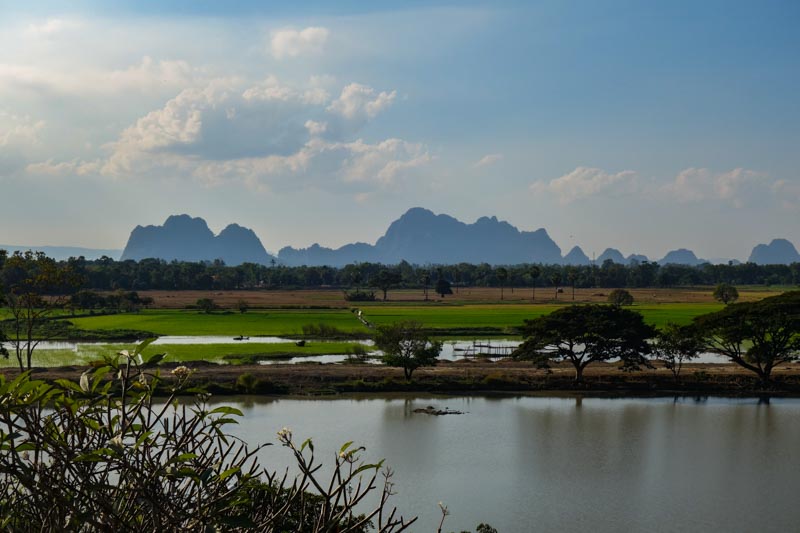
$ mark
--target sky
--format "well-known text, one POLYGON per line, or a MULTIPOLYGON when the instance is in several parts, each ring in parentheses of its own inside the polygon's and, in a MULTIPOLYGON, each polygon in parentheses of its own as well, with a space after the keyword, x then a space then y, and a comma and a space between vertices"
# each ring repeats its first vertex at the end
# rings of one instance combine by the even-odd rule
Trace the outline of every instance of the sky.
POLYGON ((793 1, 583 1, 189 2, 0 2, 0 243, 122 248, 134 225, 161 224, 168 215, 184 213, 205 218, 216 233, 232 222, 254 229, 269 251, 315 243, 334 247, 357 241, 373 243, 406 210, 417 205, 467 221, 494 215, 526 231, 544 227, 565 253, 577 244, 591 257, 609 247, 659 258, 677 247, 691 248, 699 257, 745 259, 754 245, 782 236, 800 246, 800 21, 800 3, 793 1))

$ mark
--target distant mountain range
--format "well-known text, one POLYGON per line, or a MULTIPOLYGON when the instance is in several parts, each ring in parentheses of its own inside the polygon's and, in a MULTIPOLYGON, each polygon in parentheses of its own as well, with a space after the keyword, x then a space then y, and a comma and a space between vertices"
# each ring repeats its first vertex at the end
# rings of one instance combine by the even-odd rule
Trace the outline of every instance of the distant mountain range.
POLYGON ((235 224, 229 225, 215 236, 203 218, 193 218, 188 215, 174 215, 167 218, 163 226, 137 226, 132 232, 120 260, 139 260, 147 258, 157 258, 169 261, 199 261, 220 259, 228 265, 237 265, 247 262, 262 264, 269 264, 273 257, 268 254, 259 239, 253 231, 235 224))
POLYGON ((466 262, 470 263, 515 264, 536 262, 543 263, 560 263, 562 259, 560 249, 543 228, 532 232, 519 230, 510 224, 495 217, 482 217, 472 224, 467 224, 447 215, 437 215, 426 209, 412 208, 390 225, 385 234, 373 245, 361 243, 347 245, 337 249, 324 248, 316 244, 306 249, 282 248, 277 255, 280 261, 288 265, 322 265, 339 266, 356 262, 378 262, 386 264, 395 264, 404 260, 413 264, 442 264, 466 262))
MULTIPOLYGON (((489 263, 493 265, 531 263, 575 265, 587 265, 593 262, 580 247, 574 246, 563 258, 560 247, 550 238, 545 229, 523 231, 495 217, 482 217, 470 225, 445 214, 437 214, 422 208, 412 208, 391 224, 383 236, 373 244, 353 243, 334 249, 315 244, 307 248, 283 247, 276 256, 269 255, 253 230, 232 223, 215 236, 203 219, 182 215, 169 216, 162 226, 137 226, 132 232, 124 251, 66 247, 50 247, 0 246, 8 251, 34 249, 59 259, 82 255, 88 259, 95 259, 105 255, 113 258, 140 260, 146 258, 187 261, 211 261, 220 259, 228 265, 236 265, 247 262, 269 265, 274 261, 290 266, 339 266, 361 262, 396 264, 404 260, 413 264, 489 263)), ((800 261, 800 255, 792 243, 785 239, 776 239, 767 244, 759 244, 753 248, 748 261, 759 264, 788 264, 800 261)), ((728 263, 727 259, 700 260, 691 250, 681 248, 669 252, 656 263, 691 265, 728 263)), ((638 254, 623 255, 618 249, 608 248, 593 261, 600 266, 606 261, 622 264, 649 261, 646 256, 638 254)))

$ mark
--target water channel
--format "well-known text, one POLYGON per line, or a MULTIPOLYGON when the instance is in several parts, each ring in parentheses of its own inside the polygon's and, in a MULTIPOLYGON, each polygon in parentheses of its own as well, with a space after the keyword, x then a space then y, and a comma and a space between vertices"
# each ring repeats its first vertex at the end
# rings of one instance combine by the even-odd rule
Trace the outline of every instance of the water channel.
MULTIPOLYGON (((242 397, 224 402, 239 406, 246 415, 235 431, 250 443, 275 442, 275 433, 283 426, 291 427, 297 440, 313 436, 319 457, 329 462, 342 443, 352 440, 367 447, 367 460, 383 458, 396 471, 394 504, 407 515, 421 516, 415 531, 434 531, 439 517, 437 502, 445 502, 451 513, 444 531, 473 530, 479 521, 488 522, 502 532, 612 532, 629 531, 780 532, 797 531, 800 514, 800 458, 796 457, 800 434, 800 400, 782 399, 760 404, 758 399, 625 399, 514 397, 405 397, 298 400, 242 397), (462 415, 434 416, 412 412, 427 405, 464 411, 462 415)), ((272 468, 283 469, 291 464, 287 450, 273 445, 263 450, 263 462, 272 468)))

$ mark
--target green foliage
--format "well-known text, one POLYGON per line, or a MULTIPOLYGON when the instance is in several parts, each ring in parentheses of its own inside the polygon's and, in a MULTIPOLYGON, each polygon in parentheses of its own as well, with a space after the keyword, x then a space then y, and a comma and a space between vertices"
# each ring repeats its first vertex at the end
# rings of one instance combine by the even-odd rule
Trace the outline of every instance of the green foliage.
POLYGON ((739 297, 739 293, 735 286, 725 283, 720 283, 715 288, 713 294, 714 299, 727 305, 727 304, 735 302, 739 297))
POLYGON ((453 293, 450 282, 444 278, 438 278, 435 289, 437 294, 439 294, 443 298, 448 295, 453 293))
POLYGON ((403 368, 406 380, 410 380, 414 370, 423 366, 434 366, 442 347, 442 342, 431 340, 419 322, 411 321, 403 321, 388 325, 378 326, 375 331, 374 340, 375 346, 384 353, 384 362, 390 366, 403 368))
POLYGON ((608 297, 608 303, 617 306, 631 306, 634 302, 634 298, 632 294, 628 291, 624 289, 616 289, 611 291, 608 297))
POLYGON ((657 335, 653 348, 653 353, 656 359, 662 361, 666 368, 671 371, 676 382, 680 380, 680 375, 683 364, 697 358, 703 349, 703 343, 696 328, 692 326, 681 326, 669 322, 657 335))
POLYGON ((245 300, 241 299, 239 301, 238 299, 236 306, 240 313, 244 314, 245 313, 249 310, 249 305, 245 300))
POLYGON ((197 300, 195 306, 204 313, 209 314, 218 307, 212 299, 208 298, 202 298, 197 300))
POLYGON ((85 372, 77 383, 67 380, 45 383, 24 372, 11 381, 0 375, 0 526, 5 531, 310 531, 367 531, 373 527, 386 532, 406 530, 414 520, 405 520, 385 503, 391 492, 390 473, 382 469, 382 463, 365 463, 359 458, 364 449, 346 443, 335 457, 330 479, 322 479, 311 440, 296 446, 289 429, 279 432, 277 441, 293 455, 299 475, 295 480, 262 469, 256 457, 262 447, 250 447, 226 431, 243 413, 234 407, 208 405, 208 396, 198 396, 192 405, 178 404, 173 395, 165 401, 153 401, 155 387, 170 387, 176 393, 184 389, 191 373, 186 367, 176 367, 168 378, 162 377, 157 367, 161 356, 142 357, 149 340, 130 352, 124 351, 95 370, 85 372), (356 505, 374 491, 378 491, 377 506, 356 505))
POLYGON ((257 379, 252 373, 246 372, 238 376, 236 382, 236 388, 241 391, 249 394, 254 392, 257 384, 257 379))
POLYGON ((651 353, 647 340, 655 335, 655 330, 644 322, 642 316, 638 313, 615 306, 603 305, 576 305, 559 309, 548 315, 531 320, 526 320, 523 329, 526 339, 513 354, 516 359, 532 360, 539 368, 548 368, 551 361, 567 361, 573 365, 576 371, 575 382, 581 382, 584 368, 591 363, 619 358, 625 370, 637 370, 641 366, 650 366, 645 354, 651 353))
POLYGON ((357 302, 364 301, 375 301, 375 296, 374 292, 370 292, 358 290, 352 291, 346 291, 344 294, 344 299, 347 301, 353 301, 357 302))
POLYGON ((757 374, 764 384, 770 381, 772 371, 776 365, 792 362, 800 359, 800 291, 793 291, 754 302, 730 304, 720 311, 699 317, 695 320, 695 324, 703 338, 706 349, 726 357, 735 363, 757 374))
POLYGON ((402 277, 400 273, 396 271, 383 268, 379 271, 377 275, 370 279, 371 285, 380 289, 383 293, 383 301, 387 300, 387 294, 389 289, 396 286, 402 282, 402 277))

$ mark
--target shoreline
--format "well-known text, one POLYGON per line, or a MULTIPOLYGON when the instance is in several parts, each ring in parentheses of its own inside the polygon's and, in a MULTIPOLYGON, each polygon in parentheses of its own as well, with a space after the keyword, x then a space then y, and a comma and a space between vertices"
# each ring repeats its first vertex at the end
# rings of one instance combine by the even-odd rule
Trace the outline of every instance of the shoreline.
MULTIPOLYGON (((242 394, 275 398, 304 397, 343 397, 349 395, 371 396, 388 394, 417 395, 483 395, 568 396, 621 398, 694 396, 745 397, 800 397, 800 364, 783 365, 774 371, 772 384, 765 389, 756 376, 732 363, 687 363, 677 384, 670 372, 661 366, 636 372, 622 372, 616 364, 599 363, 586 367, 584 384, 574 384, 572 366, 563 364, 555 365, 549 373, 524 362, 503 361, 497 362, 462 360, 417 369, 408 383, 403 377, 402 369, 370 364, 327 364, 315 363, 259 365, 255 364, 220 365, 203 361, 176 363, 162 363, 159 367, 165 394, 174 381, 170 371, 178 366, 187 366, 192 372, 189 386, 203 388, 216 397, 242 394)), ((78 380, 83 372, 91 370, 92 366, 33 367, 32 377, 49 381, 60 379, 78 380)), ((0 373, 11 379, 19 373, 19 368, 0 368, 0 373)))

